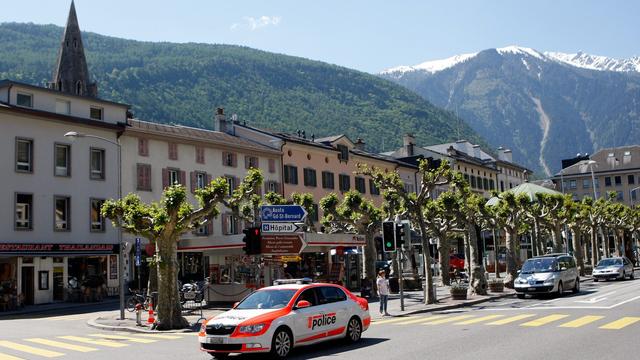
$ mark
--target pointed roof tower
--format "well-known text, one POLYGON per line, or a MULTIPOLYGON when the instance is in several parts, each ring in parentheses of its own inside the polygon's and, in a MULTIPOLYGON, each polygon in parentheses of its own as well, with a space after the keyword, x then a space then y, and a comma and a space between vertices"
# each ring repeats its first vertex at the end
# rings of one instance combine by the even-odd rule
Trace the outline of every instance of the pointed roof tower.
POLYGON ((56 67, 54 71, 52 82, 49 87, 65 93, 82 96, 97 97, 97 84, 91 82, 82 42, 81 33, 73 0, 72 0, 66 25, 59 53, 56 67))

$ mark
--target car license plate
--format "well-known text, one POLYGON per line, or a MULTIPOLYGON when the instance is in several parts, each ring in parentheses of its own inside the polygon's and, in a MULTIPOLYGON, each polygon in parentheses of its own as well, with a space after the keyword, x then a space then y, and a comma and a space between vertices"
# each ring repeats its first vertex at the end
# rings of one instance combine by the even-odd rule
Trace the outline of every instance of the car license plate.
POLYGON ((530 291, 535 291, 535 288, 531 287, 526 290, 530 291))
POLYGON ((210 344, 224 344, 226 341, 226 339, 221 337, 207 337, 207 338, 206 342, 210 344))

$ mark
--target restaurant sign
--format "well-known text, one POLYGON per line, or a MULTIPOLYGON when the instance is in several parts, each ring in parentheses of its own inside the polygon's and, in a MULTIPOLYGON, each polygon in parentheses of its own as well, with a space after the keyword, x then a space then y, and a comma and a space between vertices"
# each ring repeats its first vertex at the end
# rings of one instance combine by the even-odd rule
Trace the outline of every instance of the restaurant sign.
POLYGON ((5 255, 42 255, 46 256, 59 255, 70 255, 75 254, 86 255, 117 254, 119 247, 117 244, 49 244, 45 243, 41 244, 17 243, 0 243, 0 254, 5 255))

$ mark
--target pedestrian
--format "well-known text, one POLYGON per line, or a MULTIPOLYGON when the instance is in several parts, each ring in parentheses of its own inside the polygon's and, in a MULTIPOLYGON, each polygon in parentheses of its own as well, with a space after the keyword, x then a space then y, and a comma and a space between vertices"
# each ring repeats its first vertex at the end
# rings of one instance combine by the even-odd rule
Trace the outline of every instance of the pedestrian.
POLYGON ((385 270, 380 270, 376 281, 377 291, 380 300, 380 311, 381 315, 386 316, 391 316, 387 311, 387 306, 389 291, 389 283, 385 276, 385 270))

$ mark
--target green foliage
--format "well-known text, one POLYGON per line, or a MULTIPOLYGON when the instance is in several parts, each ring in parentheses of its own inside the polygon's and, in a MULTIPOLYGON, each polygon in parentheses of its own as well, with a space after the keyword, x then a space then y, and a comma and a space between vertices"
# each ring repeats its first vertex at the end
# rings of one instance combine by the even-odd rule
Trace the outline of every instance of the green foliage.
POLYGON ((322 220, 322 224, 331 232, 350 232, 363 234, 368 233, 370 234, 379 230, 382 220, 382 210, 374 206, 372 202, 364 198, 361 193, 353 190, 345 193, 341 202, 335 193, 331 193, 320 200, 320 207, 324 213, 322 220))
MULTIPOLYGON (((90 73, 97 80, 100 98, 131 104, 136 118, 167 123, 178 123, 203 128, 212 128, 213 110, 219 106, 225 107, 228 113, 238 113, 240 118, 255 126, 292 132, 300 128, 319 136, 342 133, 355 137, 364 137, 371 150, 385 150, 401 146, 401 135, 412 132, 419 143, 426 145, 465 138, 476 143, 484 143, 474 132, 451 113, 437 108, 409 90, 373 75, 321 62, 229 45, 155 43, 126 40, 84 32, 83 37, 90 73)), ((50 81, 63 29, 52 25, 4 23, 0 28, 0 79, 6 78, 38 85, 50 81)))

